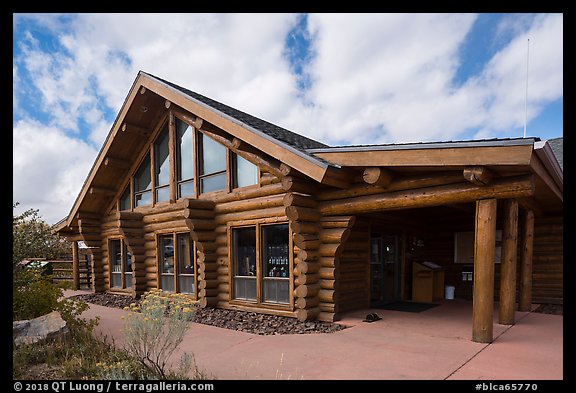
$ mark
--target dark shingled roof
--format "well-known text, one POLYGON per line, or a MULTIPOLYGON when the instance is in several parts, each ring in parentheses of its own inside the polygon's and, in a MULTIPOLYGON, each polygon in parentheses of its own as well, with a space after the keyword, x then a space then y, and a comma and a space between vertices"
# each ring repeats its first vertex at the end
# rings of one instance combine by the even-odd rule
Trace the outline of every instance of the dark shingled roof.
POLYGON ((560 166, 563 170, 563 137, 558 137, 560 138, 555 138, 547 140, 554 154, 555 155, 560 166))
POLYGON ((218 111, 219 111, 239 121, 248 125, 261 132, 266 134, 275 139, 283 142, 307 154, 306 149, 328 147, 327 145, 288 130, 266 121, 241 111, 219 102, 182 87, 150 74, 144 73, 164 83, 194 99, 203 103, 218 111))

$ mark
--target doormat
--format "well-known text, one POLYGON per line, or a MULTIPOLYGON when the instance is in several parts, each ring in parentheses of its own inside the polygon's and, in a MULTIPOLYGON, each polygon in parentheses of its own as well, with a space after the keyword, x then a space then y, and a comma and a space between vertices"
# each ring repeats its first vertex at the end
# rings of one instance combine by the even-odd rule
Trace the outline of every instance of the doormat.
POLYGON ((427 303, 411 302, 399 301, 397 302, 389 303, 378 306, 372 306, 372 308, 382 309, 386 310, 401 311, 406 312, 419 313, 425 311, 434 307, 438 306, 440 304, 427 303))

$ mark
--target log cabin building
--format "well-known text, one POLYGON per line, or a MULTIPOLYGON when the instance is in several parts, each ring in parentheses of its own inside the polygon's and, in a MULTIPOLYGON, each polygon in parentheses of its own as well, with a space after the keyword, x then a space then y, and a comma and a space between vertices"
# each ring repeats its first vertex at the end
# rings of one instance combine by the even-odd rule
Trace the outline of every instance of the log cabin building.
POLYGON ((533 302, 562 302, 563 172, 549 144, 536 138, 500 139, 445 142, 331 147, 297 134, 149 74, 140 71, 68 216, 55 226, 58 233, 73 242, 73 255, 77 265, 79 240, 91 247, 94 291, 120 293, 136 297, 153 288, 189 294, 199 305, 282 315, 307 320, 337 321, 342 313, 398 300, 435 301, 443 299, 445 286, 453 289, 455 297, 473 301, 473 341, 492 342, 493 303, 499 300, 499 323, 514 324, 514 309, 528 310, 533 302))

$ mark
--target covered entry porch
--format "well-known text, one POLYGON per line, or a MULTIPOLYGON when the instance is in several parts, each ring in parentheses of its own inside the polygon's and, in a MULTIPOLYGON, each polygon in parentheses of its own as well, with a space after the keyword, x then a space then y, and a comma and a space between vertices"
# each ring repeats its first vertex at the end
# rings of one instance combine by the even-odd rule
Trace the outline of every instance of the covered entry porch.
POLYGON ((479 342, 491 342, 493 338, 494 301, 499 299, 499 306, 496 314, 498 323, 506 325, 515 324, 514 310, 529 311, 532 303, 532 258, 534 226, 533 213, 519 208, 516 200, 503 200, 487 199, 469 203, 359 215, 340 256, 339 265, 340 276, 339 303, 341 312, 372 307, 379 307, 395 301, 410 301, 436 303, 444 301, 446 287, 452 287, 456 300, 468 300, 473 309, 472 340, 479 342), (427 271, 426 265, 438 267, 438 271, 427 271), (436 280, 436 276, 441 276, 441 280, 436 280))
POLYGON ((394 308, 397 302, 411 302, 440 304, 445 301, 446 288, 453 290, 454 301, 465 301, 466 306, 474 309, 473 340, 479 342, 491 342, 494 338, 493 319, 504 325, 515 324, 515 310, 529 311, 532 303, 532 251, 534 224, 533 215, 519 208, 514 200, 498 201, 489 199, 470 203, 358 215, 347 241, 343 245, 339 261, 338 305, 340 313, 355 310, 394 308), (493 308, 494 300, 499 300, 499 306, 494 316, 493 308), (486 212, 486 203, 491 210, 486 212))

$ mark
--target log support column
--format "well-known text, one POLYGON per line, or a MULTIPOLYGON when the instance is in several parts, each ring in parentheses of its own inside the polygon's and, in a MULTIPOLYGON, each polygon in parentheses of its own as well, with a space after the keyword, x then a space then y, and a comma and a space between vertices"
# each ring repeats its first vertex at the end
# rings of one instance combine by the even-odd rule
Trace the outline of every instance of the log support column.
POLYGON ((73 263, 72 267, 73 271, 73 288, 76 290, 80 289, 80 285, 79 264, 79 253, 78 242, 73 240, 72 245, 72 251, 73 263))
POLYGON ((474 280, 473 303, 473 324, 472 341, 482 343, 490 343, 493 339, 493 318, 494 296, 494 267, 496 228, 496 211, 497 203, 496 199, 485 199, 476 201, 475 245, 474 250, 474 280))
POLYGON ((519 305, 519 311, 530 311, 532 302, 532 269, 533 247, 534 225, 534 212, 530 210, 525 212, 524 216, 522 234, 522 240, 520 274, 519 305))
POLYGON ((518 226, 518 201, 511 199, 504 202, 502 243, 500 285, 499 318, 499 323, 506 325, 513 325, 515 321, 516 287, 517 244, 518 226))

